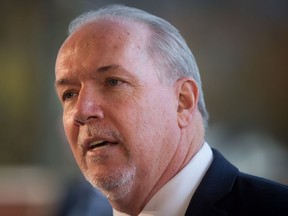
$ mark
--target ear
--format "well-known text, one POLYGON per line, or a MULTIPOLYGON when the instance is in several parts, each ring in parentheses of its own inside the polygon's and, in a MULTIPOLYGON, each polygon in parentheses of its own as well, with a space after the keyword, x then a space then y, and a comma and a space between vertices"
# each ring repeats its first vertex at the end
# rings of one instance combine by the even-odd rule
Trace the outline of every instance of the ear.
POLYGON ((188 125, 188 124, 191 120, 192 119, 196 109, 198 100, 198 87, 196 83, 193 79, 188 78, 184 78, 177 81, 178 85, 178 106, 177 110, 178 116, 178 123, 180 128, 182 128, 188 125))

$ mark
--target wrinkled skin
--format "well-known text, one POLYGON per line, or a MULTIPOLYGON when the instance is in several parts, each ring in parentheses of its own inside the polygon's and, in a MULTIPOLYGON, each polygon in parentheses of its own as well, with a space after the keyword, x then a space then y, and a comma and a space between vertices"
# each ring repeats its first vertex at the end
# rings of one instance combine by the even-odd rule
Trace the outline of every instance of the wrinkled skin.
MULTIPOLYGON (((177 81, 170 86, 159 81, 159 69, 153 63, 146 50, 146 45, 149 32, 145 27, 131 23, 122 23, 105 21, 100 23, 90 23, 81 28, 68 37, 59 51, 56 63, 56 90, 63 107, 63 124, 67 138, 75 158, 81 170, 92 185, 100 189, 110 200, 114 208, 132 215, 137 214, 158 189, 179 171, 192 155, 190 142, 183 142, 183 122, 190 118, 181 113, 181 89, 186 80, 177 81)), ((188 80, 190 84, 187 89, 192 92, 191 113, 196 111, 197 87, 193 81, 188 80)))

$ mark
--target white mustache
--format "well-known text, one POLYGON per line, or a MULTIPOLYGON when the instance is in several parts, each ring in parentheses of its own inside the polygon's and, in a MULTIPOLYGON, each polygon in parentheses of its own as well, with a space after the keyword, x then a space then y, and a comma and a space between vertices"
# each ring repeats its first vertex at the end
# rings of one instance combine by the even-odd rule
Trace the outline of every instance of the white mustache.
POLYGON ((83 146, 84 143, 87 139, 95 137, 104 137, 119 141, 120 142, 123 140, 122 137, 119 132, 118 132, 107 127, 99 126, 95 124, 91 124, 87 125, 79 130, 78 139, 78 146, 83 146))

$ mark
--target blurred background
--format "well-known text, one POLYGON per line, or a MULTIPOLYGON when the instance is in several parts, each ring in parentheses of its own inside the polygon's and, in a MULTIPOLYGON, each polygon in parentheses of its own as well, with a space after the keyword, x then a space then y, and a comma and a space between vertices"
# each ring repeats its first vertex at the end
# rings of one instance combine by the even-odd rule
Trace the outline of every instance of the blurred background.
POLYGON ((287 170, 288 160, 288 102, 287 98, 288 88, 288 1, 284 0, 220 0, 216 1, 212 0, 142 0, 111 1, 91 0, 1 0, 0 5, 0 128, 0 209, 1 215, 21 215, 28 216, 54 215, 65 192, 66 185, 80 174, 71 154, 62 129, 60 104, 57 100, 54 88, 54 64, 59 47, 65 39, 68 25, 70 21, 84 11, 96 9, 107 4, 119 3, 144 9, 171 22, 183 35, 195 55, 202 77, 204 91, 208 110, 210 114, 210 121, 206 139, 210 145, 221 150, 227 158, 243 171, 275 180, 288 185, 288 174, 287 170))

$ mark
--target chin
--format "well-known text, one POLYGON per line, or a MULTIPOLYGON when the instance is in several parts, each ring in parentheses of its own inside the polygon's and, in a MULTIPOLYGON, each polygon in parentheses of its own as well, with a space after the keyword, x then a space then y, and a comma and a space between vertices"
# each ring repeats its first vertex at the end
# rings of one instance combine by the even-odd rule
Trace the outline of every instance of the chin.
POLYGON ((124 198, 132 189, 135 173, 136 170, 134 166, 132 167, 107 169, 100 172, 89 172, 88 170, 84 171, 84 176, 85 176, 87 180, 91 185, 99 190, 110 200, 115 201, 113 200, 118 200, 124 198))

